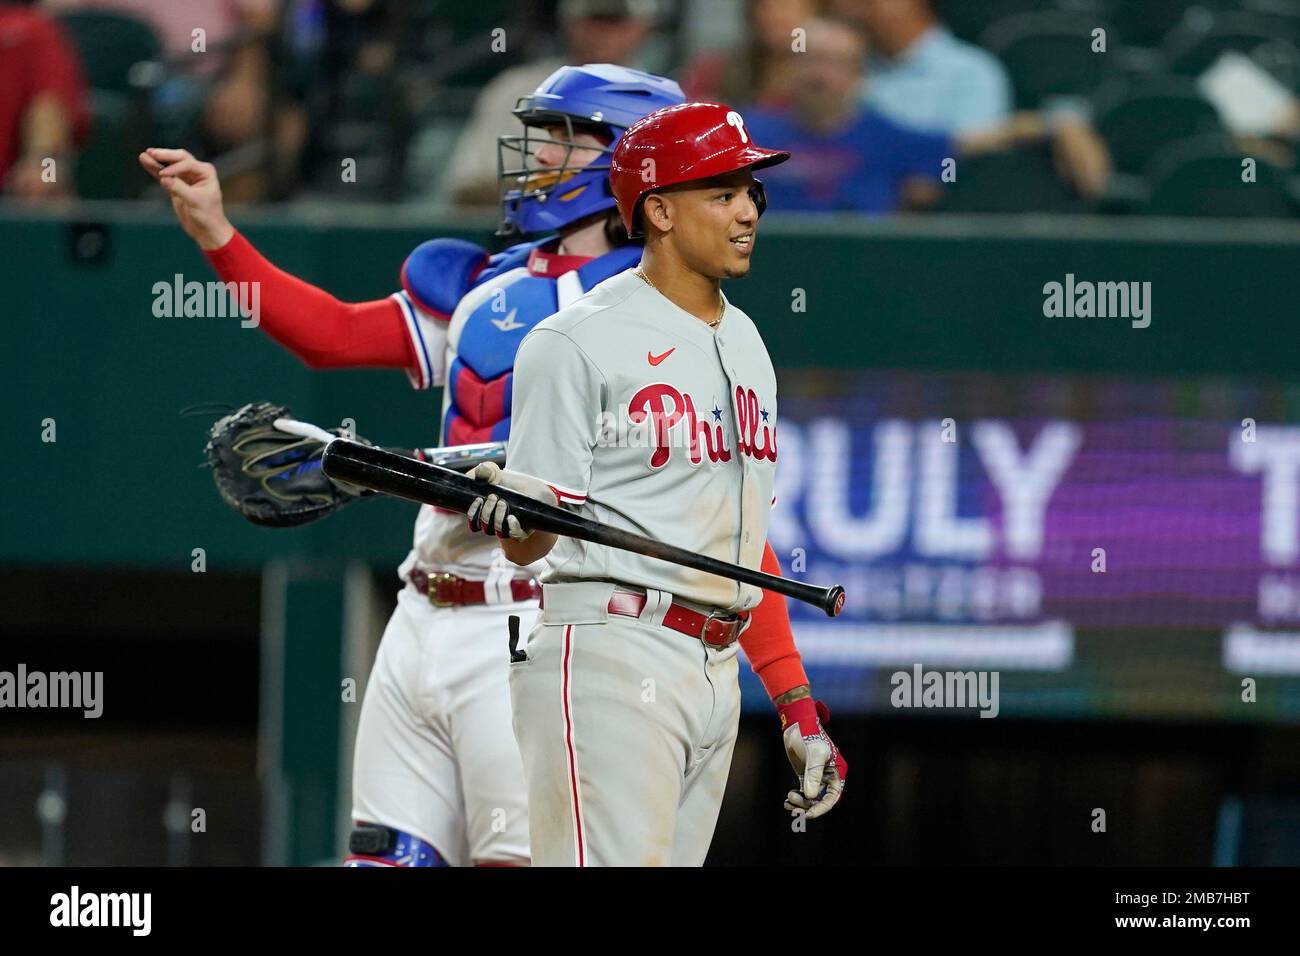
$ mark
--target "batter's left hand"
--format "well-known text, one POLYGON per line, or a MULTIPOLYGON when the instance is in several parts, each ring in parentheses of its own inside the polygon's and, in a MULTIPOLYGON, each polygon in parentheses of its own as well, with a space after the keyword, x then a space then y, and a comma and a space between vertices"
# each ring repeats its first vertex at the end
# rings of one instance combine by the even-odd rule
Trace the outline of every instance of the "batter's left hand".
MULTIPOLYGON (((466 512, 471 530, 503 538, 508 537, 521 541, 527 539, 533 532, 522 527, 518 519, 509 510, 508 503, 493 493, 484 497, 476 497, 466 512)), ((470 473, 470 477, 521 493, 548 504, 556 504, 556 495, 545 482, 530 476, 502 469, 492 461, 480 464, 470 473)))
POLYGON ((848 765, 822 725, 829 720, 829 709, 824 703, 809 696, 790 703, 777 705, 781 719, 786 752, 802 788, 790 791, 785 804, 786 809, 804 811, 808 819, 816 819, 831 810, 843 795, 848 765))

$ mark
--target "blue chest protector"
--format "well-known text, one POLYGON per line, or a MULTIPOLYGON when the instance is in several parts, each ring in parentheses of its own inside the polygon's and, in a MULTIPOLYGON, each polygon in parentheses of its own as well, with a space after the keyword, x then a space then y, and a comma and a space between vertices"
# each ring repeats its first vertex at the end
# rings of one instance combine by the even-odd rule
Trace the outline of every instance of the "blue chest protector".
MULTIPOLYGON (((514 357, 524 336, 539 322, 558 311, 557 278, 529 274, 485 296, 464 321, 446 381, 449 399, 443 423, 442 443, 448 445, 507 440, 509 434, 514 357)), ((584 293, 606 279, 634 266, 640 259, 643 249, 639 243, 620 247, 576 269, 576 279, 584 293)), ((534 248, 552 239, 516 245, 497 256, 473 279, 471 289, 476 289, 525 264, 534 248)))

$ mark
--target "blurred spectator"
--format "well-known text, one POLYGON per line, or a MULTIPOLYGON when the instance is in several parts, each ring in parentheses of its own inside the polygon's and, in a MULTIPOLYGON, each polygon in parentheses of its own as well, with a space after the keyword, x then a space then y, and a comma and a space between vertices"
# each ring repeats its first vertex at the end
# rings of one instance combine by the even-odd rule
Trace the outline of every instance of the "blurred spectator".
POLYGON ((807 53, 800 56, 791 106, 778 110, 759 109, 747 111, 744 119, 756 142, 793 152, 791 160, 762 174, 772 209, 794 211, 852 211, 875 214, 930 205, 937 199, 945 160, 1004 150, 1055 136, 1054 144, 1068 143, 1065 155, 1058 151, 1058 171, 1084 195, 1095 199, 1104 188, 1109 169, 1106 153, 1095 134, 1081 143, 1056 131, 1038 114, 1018 114, 991 128, 953 135, 904 127, 863 106, 857 93, 864 77, 866 41, 855 23, 841 18, 819 18, 808 24, 807 53))
POLYGON ((0 101, 0 182, 6 195, 28 199, 73 195, 74 190, 72 161, 74 146, 84 141, 90 127, 85 83, 80 63, 61 27, 48 16, 21 3, 0 2, 0 101), (54 182, 46 182, 46 159, 53 159, 54 182))
MULTIPOLYGON (((171 121, 169 110, 184 114, 202 110, 198 126, 199 148, 208 152, 226 152, 256 146, 266 131, 271 103, 269 51, 266 43, 278 24, 278 0, 44 0, 45 8, 55 12, 88 11, 125 13, 149 24, 161 39, 171 78, 158 95, 164 126, 171 121), (202 49, 196 51, 195 29, 203 29, 202 49)), ((232 171, 222 180, 228 201, 249 202, 265 199, 270 185, 261 164, 249 159, 243 172, 232 171)), ((305 124, 292 112, 282 112, 276 116, 272 154, 293 163, 305 137, 305 124)), ((377 0, 339 0, 347 6, 368 5, 377 0)))
POLYGON ((688 100, 700 100, 726 103, 739 108, 752 105, 777 109, 788 105, 796 67, 795 28, 804 28, 819 12, 819 0, 746 0, 746 40, 734 50, 705 52, 694 59, 682 70, 681 84, 688 100))
POLYGON ((51 13, 74 11, 114 12, 130 15, 150 25, 162 41, 165 59, 191 73, 217 72, 222 59, 219 53, 229 44, 237 41, 243 31, 266 32, 273 27, 276 17, 277 0, 41 0, 42 6, 51 13), (203 28, 206 53, 194 52, 193 30, 203 28))
POLYGON ((517 122, 510 118, 519 97, 531 92, 556 69, 566 64, 603 63, 638 66, 634 56, 653 30, 656 0, 561 0, 558 12, 565 49, 564 56, 543 58, 502 71, 477 96, 471 117, 459 139, 449 164, 447 188, 452 202, 466 206, 494 206, 498 200, 497 145, 498 136, 516 132, 517 122))
POLYGON ((1006 70, 992 54, 955 37, 939 20, 929 0, 833 0, 835 11, 861 24, 871 42, 870 79, 860 89, 866 106, 895 122, 910 127, 955 133, 992 127, 1008 119, 1013 105, 1012 86, 1006 70))

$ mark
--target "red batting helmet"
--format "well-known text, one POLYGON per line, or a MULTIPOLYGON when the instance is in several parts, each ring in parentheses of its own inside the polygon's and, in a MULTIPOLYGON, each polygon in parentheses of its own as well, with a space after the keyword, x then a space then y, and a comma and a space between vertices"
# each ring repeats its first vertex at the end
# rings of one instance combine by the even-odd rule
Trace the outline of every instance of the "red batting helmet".
POLYGON ((695 102, 668 106, 642 117, 624 132, 611 158, 610 182, 624 225, 632 237, 639 234, 634 227, 635 216, 645 195, 659 188, 712 177, 746 168, 758 169, 779 164, 791 157, 788 152, 760 148, 753 143, 739 113, 722 104, 695 102))

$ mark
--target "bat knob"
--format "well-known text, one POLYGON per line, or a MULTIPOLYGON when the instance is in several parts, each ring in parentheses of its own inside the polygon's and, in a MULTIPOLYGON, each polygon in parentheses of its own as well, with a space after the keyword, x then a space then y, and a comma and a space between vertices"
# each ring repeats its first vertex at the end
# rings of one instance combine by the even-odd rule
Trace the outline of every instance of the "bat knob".
POLYGON ((843 609, 845 601, 845 592, 842 586, 836 585, 827 589, 822 605, 828 617, 837 617, 843 609))

